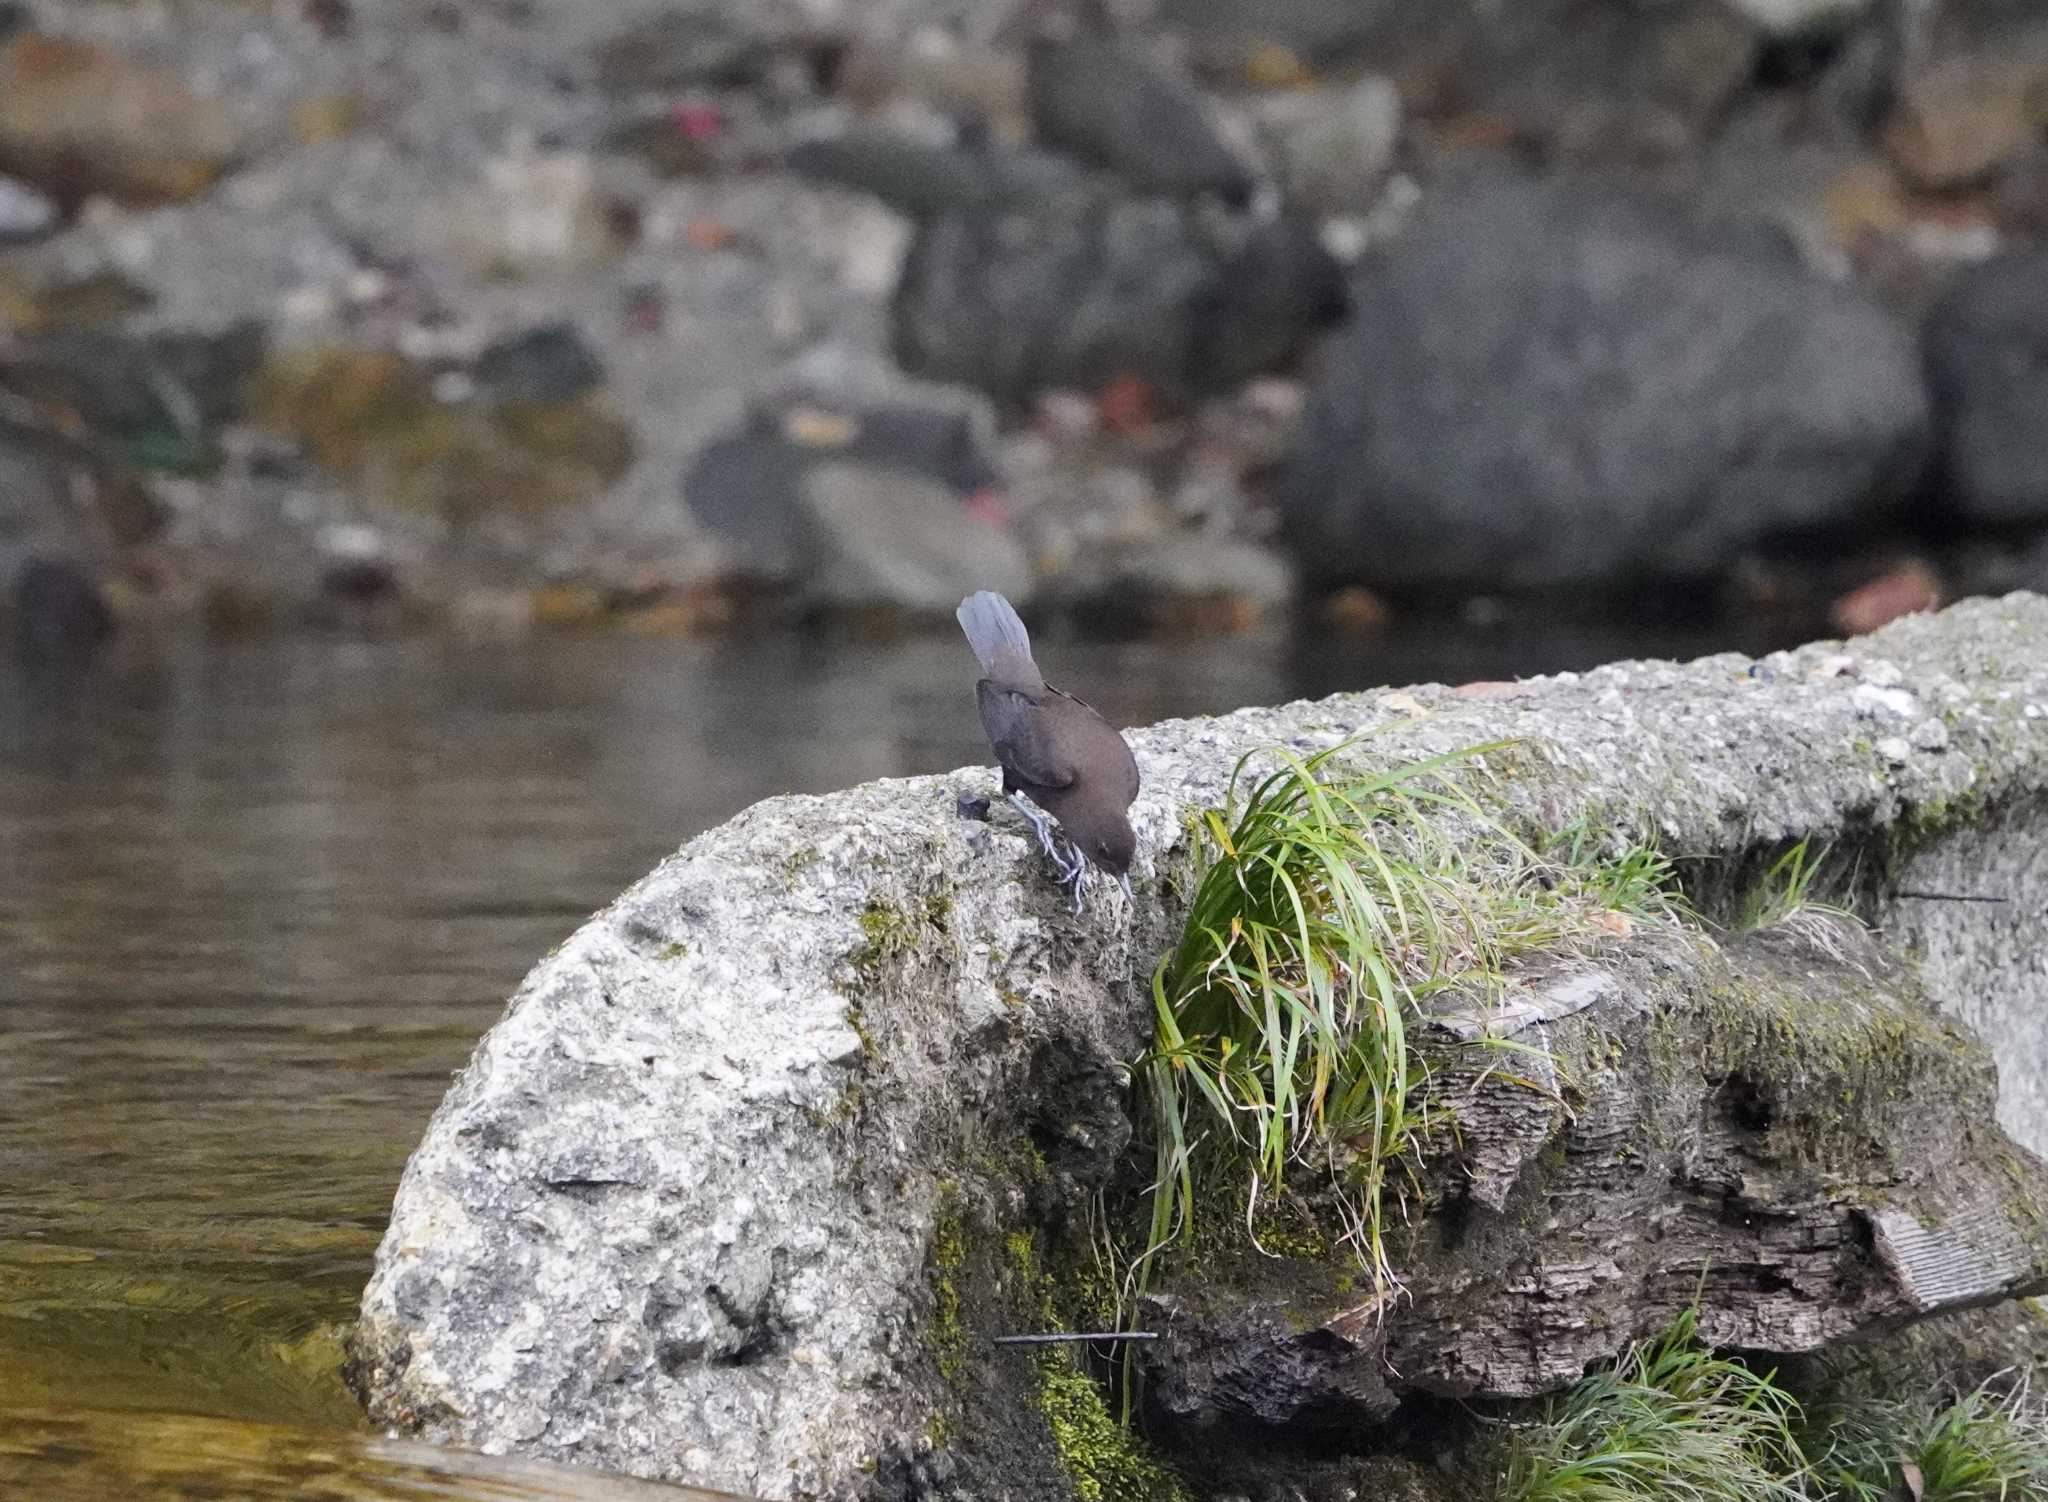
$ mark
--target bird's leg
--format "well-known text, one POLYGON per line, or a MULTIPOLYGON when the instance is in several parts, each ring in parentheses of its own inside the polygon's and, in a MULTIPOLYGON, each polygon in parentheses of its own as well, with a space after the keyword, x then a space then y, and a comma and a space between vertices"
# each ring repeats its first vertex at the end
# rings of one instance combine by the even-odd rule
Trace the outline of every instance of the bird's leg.
POLYGON ((1078 848, 1069 845, 1073 863, 1068 872, 1062 876, 1061 885, 1071 887, 1070 894, 1073 914, 1080 915, 1084 907, 1083 889, 1089 867, 1086 858, 1078 848))
POLYGON ((1135 899, 1129 875, 1127 871, 1118 878, 1120 885, 1127 902, 1134 905, 1135 899))
POLYGON ((1021 792, 1013 792, 1008 797, 1034 829, 1042 849, 1060 870, 1062 883, 1070 876, 1070 862, 1060 855, 1050 816, 1033 806, 1021 792))

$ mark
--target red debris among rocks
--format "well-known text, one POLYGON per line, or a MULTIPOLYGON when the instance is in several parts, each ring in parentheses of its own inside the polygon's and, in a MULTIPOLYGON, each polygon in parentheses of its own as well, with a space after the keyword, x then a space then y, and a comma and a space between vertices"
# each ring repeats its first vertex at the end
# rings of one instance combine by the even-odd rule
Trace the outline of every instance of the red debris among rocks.
POLYGON ((1944 592, 1941 580, 1927 563, 1918 559, 1909 559, 1832 602, 1829 611, 1830 624, 1845 635, 1863 635, 1903 616, 1938 609, 1943 602, 1944 592))

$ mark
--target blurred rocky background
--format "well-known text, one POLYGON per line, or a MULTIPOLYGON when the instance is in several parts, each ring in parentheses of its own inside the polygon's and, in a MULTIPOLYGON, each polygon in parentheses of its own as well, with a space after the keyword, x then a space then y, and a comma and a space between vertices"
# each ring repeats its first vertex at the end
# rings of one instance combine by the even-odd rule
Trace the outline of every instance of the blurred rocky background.
POLYGON ((1358 630, 1422 611, 1495 621, 1528 611, 1774 612, 1857 631, 1960 593, 2048 586, 2048 8, 2030 0, 1157 0, 1091 4, 1022 0, 0 0, 0 581, 24 638, 47 646, 172 616, 224 627, 713 630, 833 613, 916 619, 981 586, 1106 629, 1234 629, 1294 609, 1358 630))

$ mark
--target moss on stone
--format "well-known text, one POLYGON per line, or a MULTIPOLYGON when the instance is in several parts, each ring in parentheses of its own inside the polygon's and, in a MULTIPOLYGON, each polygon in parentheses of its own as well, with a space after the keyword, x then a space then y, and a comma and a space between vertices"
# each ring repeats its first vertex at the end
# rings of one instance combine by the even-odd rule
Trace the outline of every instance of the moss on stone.
POLYGON ((953 901, 949 889, 941 888, 926 895, 910 912, 878 896, 872 897, 857 918, 864 940, 849 958, 855 969, 868 979, 878 978, 892 963, 911 955, 926 930, 935 935, 948 934, 953 901))
POLYGON ((1061 1463, 1077 1495, 1086 1502, 1185 1502, 1187 1494, 1175 1476, 1111 1416, 1099 1386, 1077 1366, 1070 1352, 1056 1351, 1038 1357, 1038 1399, 1061 1463))
POLYGON ((1251 1226, 1252 1236, 1257 1245, 1270 1255, 1285 1258, 1318 1259, 1329 1255, 1332 1249, 1332 1239, 1328 1230, 1294 1203, 1268 1198, 1254 1217, 1251 1226))
POLYGON ((968 1339, 963 1319, 959 1283, 968 1255, 964 1211, 960 1189, 955 1181, 948 1179, 939 1181, 931 1256, 934 1299, 931 1345, 941 1378, 950 1385, 958 1382, 965 1372, 968 1355, 968 1339))
MULTIPOLYGON (((1084 1370, 1071 1346, 1044 1349, 1035 1355, 1035 1403, 1043 1416, 1059 1462, 1077 1496, 1085 1502, 1188 1502, 1188 1494, 1176 1476, 1141 1439, 1113 1416, 1099 1384, 1084 1370)), ((1005 1252, 1024 1304, 1048 1330, 1061 1323, 1056 1284, 1043 1268, 1035 1232, 1016 1232, 1005 1238, 1005 1252)))
POLYGON ((555 403, 510 403, 469 409, 436 398, 430 371, 388 351, 335 347, 286 353, 270 361, 252 383, 252 406, 258 421, 300 443, 320 464, 375 490, 373 498, 457 520, 485 513, 534 512, 591 500, 623 475, 637 456, 632 430, 592 395, 555 403))
POLYGON ((863 908, 858 920, 865 942, 851 957, 855 968, 865 973, 877 970, 889 959, 902 950, 906 943, 907 920, 901 911, 877 896, 863 908))

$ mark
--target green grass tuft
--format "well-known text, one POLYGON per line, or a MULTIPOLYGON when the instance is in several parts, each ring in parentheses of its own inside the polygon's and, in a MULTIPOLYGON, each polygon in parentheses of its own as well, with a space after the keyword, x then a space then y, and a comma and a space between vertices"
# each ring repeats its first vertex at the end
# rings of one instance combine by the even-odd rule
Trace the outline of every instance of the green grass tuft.
POLYGON ((1555 1407, 1546 1421, 1515 1432, 1498 1492, 1499 1502, 1802 1502, 1807 1468, 1795 1434, 1801 1414, 1797 1402, 1771 1379, 1708 1351, 1696 1338, 1695 1311, 1688 1309, 1663 1336, 1631 1347, 1613 1369, 1584 1378, 1555 1407))
POLYGON ((1783 852, 1764 872, 1759 882, 1745 894, 1735 924, 1736 931, 1753 931, 1786 924, 1805 912, 1815 911, 1843 918, 1852 916, 1845 909, 1816 901, 1812 894, 1815 882, 1832 852, 1825 848, 1814 852, 1809 839, 1802 839, 1783 852))
POLYGON ((1411 1174, 1429 1119, 1424 1069, 1409 1037, 1425 1000, 1448 985, 1493 985, 1506 958, 1582 934, 1623 933, 1636 918, 1675 915, 1668 862, 1640 846, 1606 857, 1583 834, 1546 859, 1488 817, 1458 779, 1483 774, 1485 758, 1507 744, 1479 746, 1380 772, 1347 771, 1338 758, 1356 747, 1350 741, 1304 759, 1273 750, 1277 769, 1251 783, 1240 761, 1224 806, 1194 819, 1199 871, 1182 937, 1154 970, 1155 1046, 1140 1067, 1154 1106, 1157 1160, 1148 1251, 1136 1263, 1142 1280, 1154 1255, 1192 1230, 1198 1156, 1204 1173, 1249 1170, 1246 1222, 1256 1228, 1261 1197, 1278 1192, 1292 1169, 1319 1166, 1335 1192, 1340 1231, 1383 1292, 1395 1285, 1384 1229, 1389 1189, 1411 1174))
POLYGON ((1890 1502, 1891 1498, 1910 1497, 1917 1502, 2021 1502, 2048 1496, 2048 1416, 2023 1385, 2002 1393, 1981 1386, 1958 1396, 1863 1400, 1838 1413, 1824 1436, 1828 1448, 1816 1466, 1822 1482, 1822 1494, 1833 1502, 1890 1502))
POLYGON ((1638 839, 1615 845, 1582 820, 1552 834, 1543 844, 1543 855, 1557 873, 1557 881, 1600 910, 1642 920, 1687 919, 1694 915, 1682 892, 1675 864, 1653 844, 1638 839))

